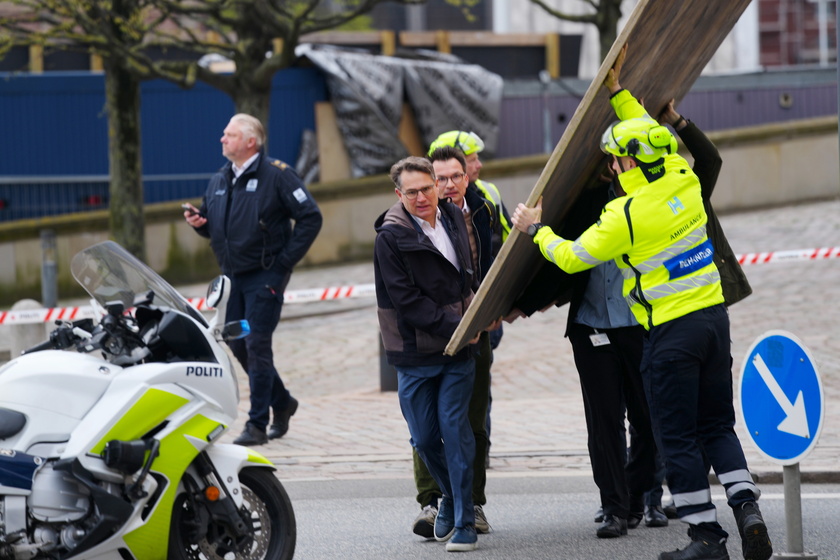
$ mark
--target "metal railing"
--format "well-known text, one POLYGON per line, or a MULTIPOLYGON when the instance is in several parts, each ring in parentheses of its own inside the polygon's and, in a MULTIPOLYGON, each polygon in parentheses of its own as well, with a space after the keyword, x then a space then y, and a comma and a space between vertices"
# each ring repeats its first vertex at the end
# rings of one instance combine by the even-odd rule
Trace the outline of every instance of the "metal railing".
MULTIPOLYGON (((0 177, 0 222, 96 210, 107 208, 109 204, 109 185, 110 177, 106 175, 79 175, 75 176, 32 176, 0 177)), ((200 197, 203 193, 212 174, 208 173, 199 174, 171 174, 147 175, 143 177, 144 200, 146 204, 182 199, 200 197)))

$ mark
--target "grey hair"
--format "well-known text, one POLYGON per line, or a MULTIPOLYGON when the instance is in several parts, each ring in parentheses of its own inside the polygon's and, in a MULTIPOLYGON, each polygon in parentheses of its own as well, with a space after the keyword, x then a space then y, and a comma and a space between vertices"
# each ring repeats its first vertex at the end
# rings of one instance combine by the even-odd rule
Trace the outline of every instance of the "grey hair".
POLYGON ((240 113, 235 115, 231 118, 231 122, 236 122, 239 126, 245 140, 255 137, 258 150, 265 144, 266 138, 266 132, 264 127, 260 120, 248 114, 240 113))
POLYGON ((425 158, 413 156, 409 156, 399 161, 392 166, 390 170, 390 177, 397 188, 401 190, 401 176, 404 171, 414 171, 429 174, 434 181, 436 176, 431 162, 425 158))

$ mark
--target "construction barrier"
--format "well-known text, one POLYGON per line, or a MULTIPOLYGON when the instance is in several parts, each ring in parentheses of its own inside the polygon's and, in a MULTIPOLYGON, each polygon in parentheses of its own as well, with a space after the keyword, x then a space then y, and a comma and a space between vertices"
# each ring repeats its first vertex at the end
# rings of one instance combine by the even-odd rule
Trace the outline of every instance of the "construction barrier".
POLYGON ((752 253, 737 255, 738 261, 741 265, 752 264, 767 263, 834 258, 840 256, 840 247, 833 247, 829 248, 805 249, 772 252, 752 253))
MULTIPOLYGON (((48 308, 25 310, 0 311, 0 325, 8 325, 51 322, 58 320, 70 321, 97 317, 92 306, 77 306, 76 307, 48 308)), ((373 284, 363 284, 361 285, 299 290, 287 290, 284 294, 284 303, 306 303, 351 298, 372 297, 375 293, 375 288, 373 284)), ((188 302, 199 311, 206 311, 210 309, 206 304, 205 298, 187 298, 188 302)))

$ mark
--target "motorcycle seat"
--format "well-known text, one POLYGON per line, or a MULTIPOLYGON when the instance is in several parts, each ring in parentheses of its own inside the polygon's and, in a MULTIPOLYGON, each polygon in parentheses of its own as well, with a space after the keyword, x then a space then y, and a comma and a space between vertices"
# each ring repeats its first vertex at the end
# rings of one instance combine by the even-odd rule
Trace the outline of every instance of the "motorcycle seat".
POLYGON ((0 440, 9 438, 20 432, 26 424, 26 416, 20 412, 4 408, 0 408, 0 440))

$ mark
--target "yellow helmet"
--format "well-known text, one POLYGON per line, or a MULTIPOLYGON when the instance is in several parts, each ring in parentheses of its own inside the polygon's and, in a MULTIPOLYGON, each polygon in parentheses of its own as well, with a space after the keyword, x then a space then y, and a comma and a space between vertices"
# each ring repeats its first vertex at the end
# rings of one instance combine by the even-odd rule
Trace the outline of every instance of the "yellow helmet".
POLYGON ((484 150, 485 146, 484 142, 476 133, 456 130, 441 133, 431 144, 428 151, 428 156, 437 148, 448 146, 454 147, 460 150, 467 156, 484 150))
POLYGON ((677 141, 673 134, 665 127, 649 119, 643 118, 635 118, 622 121, 615 121, 603 133, 601 141, 601 151, 618 156, 630 156, 643 163, 653 163, 667 154, 675 153, 677 149, 677 141))

